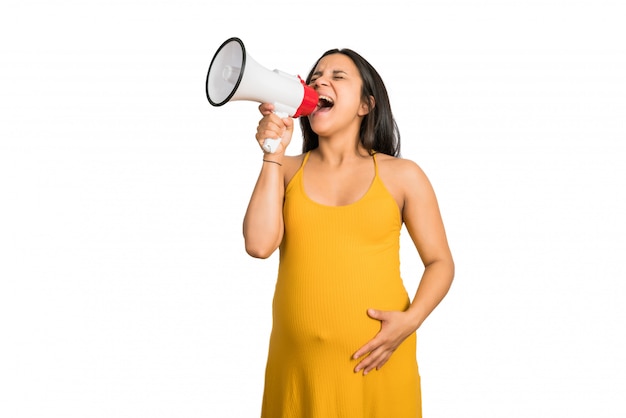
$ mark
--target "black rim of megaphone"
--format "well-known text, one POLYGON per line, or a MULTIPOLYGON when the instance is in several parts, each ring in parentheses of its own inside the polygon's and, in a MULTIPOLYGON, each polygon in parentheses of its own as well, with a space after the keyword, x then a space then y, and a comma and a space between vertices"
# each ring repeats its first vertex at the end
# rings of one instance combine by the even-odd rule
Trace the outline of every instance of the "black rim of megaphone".
POLYGON ((213 57, 207 73, 206 84, 206 94, 207 98, 211 105, 216 106, 221 106, 226 103, 230 100, 237 90, 241 81, 243 76, 246 63, 246 52, 245 47, 241 39, 237 37, 232 37, 225 41, 221 45, 216 52, 213 57), (229 95, 220 103, 214 102, 211 98, 209 94, 209 76, 213 65, 215 60, 221 51, 225 46, 232 42, 238 42, 242 50, 242 60, 240 73, 237 81, 234 87, 229 95))

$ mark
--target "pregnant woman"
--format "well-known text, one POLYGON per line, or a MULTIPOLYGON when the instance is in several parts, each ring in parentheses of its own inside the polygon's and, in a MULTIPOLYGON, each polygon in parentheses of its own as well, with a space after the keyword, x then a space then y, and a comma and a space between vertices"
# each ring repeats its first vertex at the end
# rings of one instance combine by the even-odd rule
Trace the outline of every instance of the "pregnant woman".
POLYGON ((263 154, 262 167, 244 219, 245 250, 253 257, 266 258, 279 248, 280 262, 273 304, 273 324, 267 361, 262 418, 421 418, 420 380, 416 358, 416 331, 448 292, 454 276, 454 265, 434 191, 427 177, 416 163, 399 157, 400 140, 385 87, 378 73, 362 56, 348 49, 326 51, 315 64, 306 81, 321 96, 316 110, 301 122, 303 137, 303 154, 286 157, 285 151, 291 140, 294 124, 293 119, 277 117, 271 104, 260 104, 261 117, 255 137, 261 146, 266 138, 282 139, 275 153, 263 154), (403 222, 425 267, 416 293, 411 300, 400 276, 399 242, 403 222))

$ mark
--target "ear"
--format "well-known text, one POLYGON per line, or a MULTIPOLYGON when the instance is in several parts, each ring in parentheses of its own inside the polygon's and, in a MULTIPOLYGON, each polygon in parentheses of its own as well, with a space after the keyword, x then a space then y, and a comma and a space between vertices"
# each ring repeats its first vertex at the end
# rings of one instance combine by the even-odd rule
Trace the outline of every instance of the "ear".
POLYGON ((370 95, 369 98, 369 103, 363 101, 360 106, 358 116, 363 116, 367 115, 370 111, 374 109, 375 105, 375 101, 374 97, 370 95))

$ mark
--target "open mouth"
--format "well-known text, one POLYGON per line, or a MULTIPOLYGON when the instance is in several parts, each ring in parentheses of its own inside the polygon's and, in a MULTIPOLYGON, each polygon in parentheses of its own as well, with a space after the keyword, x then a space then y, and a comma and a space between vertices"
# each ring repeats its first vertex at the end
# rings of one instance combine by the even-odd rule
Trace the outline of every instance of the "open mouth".
POLYGON ((320 95, 317 107, 318 110, 323 109, 329 109, 333 107, 334 106, 334 102, 332 98, 325 96, 320 95))

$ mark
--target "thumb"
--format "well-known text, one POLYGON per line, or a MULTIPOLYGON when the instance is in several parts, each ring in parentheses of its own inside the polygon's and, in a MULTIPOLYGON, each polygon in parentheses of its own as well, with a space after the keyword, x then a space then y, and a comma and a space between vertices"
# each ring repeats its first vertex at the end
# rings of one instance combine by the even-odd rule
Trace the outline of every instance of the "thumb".
POLYGON ((376 310, 371 308, 367 310, 368 316, 370 316, 370 318, 382 321, 386 320, 388 317, 388 312, 379 310, 376 310))

